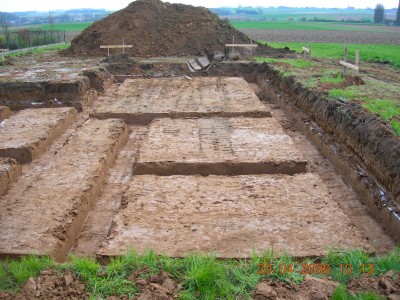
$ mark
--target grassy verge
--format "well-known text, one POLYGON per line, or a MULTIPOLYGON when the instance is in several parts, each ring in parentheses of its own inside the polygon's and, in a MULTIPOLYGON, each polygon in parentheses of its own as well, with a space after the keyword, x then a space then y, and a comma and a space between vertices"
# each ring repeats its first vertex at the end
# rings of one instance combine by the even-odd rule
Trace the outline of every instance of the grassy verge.
MULTIPOLYGON (((400 68, 400 45, 382 45, 360 44, 348 44, 348 58, 354 62, 356 50, 360 50, 360 61, 372 62, 387 63, 399 68, 400 68)), ((337 43, 269 43, 267 44, 275 48, 282 48, 286 47, 299 53, 302 51, 302 47, 306 46, 312 49, 312 57, 318 58, 343 59, 344 45, 337 43)))
MULTIPOLYGON (((385 82, 381 80, 377 80, 367 76, 362 77, 362 81, 359 85, 344 84, 345 80, 341 74, 341 66, 331 63, 327 65, 324 61, 316 62, 310 62, 299 59, 276 59, 259 57, 256 61, 272 63, 279 70, 282 76, 293 76, 307 88, 315 89, 326 92, 330 98, 338 98, 343 101, 356 101, 373 113, 390 123, 396 133, 400 136, 400 84, 392 82, 385 82)), ((367 47, 361 51, 361 59, 365 61, 376 61, 383 60, 383 55, 384 51, 379 52, 378 50, 386 49, 387 53, 386 61, 390 59, 391 63, 400 68, 400 46, 389 46, 375 45, 376 49, 367 47), (392 49, 398 48, 397 52, 392 49)), ((329 44, 311 44, 311 48, 313 52, 313 57, 328 59, 340 59, 343 45, 334 44, 331 49, 329 44)), ((288 45, 294 50, 301 50, 301 44, 297 43, 292 43, 288 45)), ((354 54, 356 49, 358 45, 349 45, 349 51, 354 54)), ((283 43, 271 43, 270 45, 276 47, 282 47, 288 44, 283 43)))
POLYGON ((8 57, 19 57, 27 55, 37 54, 51 52, 58 51, 66 49, 70 47, 70 43, 67 43, 63 44, 59 44, 46 46, 34 48, 28 49, 30 50, 21 49, 21 51, 14 52, 6 55, 4 56, 8 57))
POLYGON ((129 277, 133 272, 145 268, 149 269, 151 274, 157 274, 160 269, 170 273, 181 286, 180 299, 241 299, 250 299, 254 287, 261 279, 269 279, 297 283, 302 282, 306 274, 310 274, 320 277, 330 277, 342 284, 335 292, 337 296, 332 299, 376 299, 361 295, 357 298, 348 298, 345 286, 351 278, 358 277, 365 273, 371 276, 377 276, 390 270, 400 271, 400 248, 396 248, 385 256, 373 257, 362 251, 358 250, 345 251, 331 250, 328 255, 315 260, 307 259, 299 262, 288 256, 276 257, 271 250, 261 255, 255 255, 249 260, 216 259, 215 255, 207 255, 193 254, 181 259, 155 255, 151 250, 141 255, 132 251, 123 256, 114 258, 106 265, 100 265, 96 260, 88 258, 79 258, 72 256, 66 264, 56 264, 47 258, 42 258, 31 256, 25 257, 20 260, 9 260, 0 261, 0 290, 7 291, 17 291, 19 286, 30 277, 36 277, 42 269, 52 268, 62 270, 72 270, 81 280, 87 284, 87 291, 95 298, 105 298, 112 295, 119 296, 125 295, 132 297, 138 293, 138 289, 129 277), (315 266, 325 266, 320 268, 315 266))

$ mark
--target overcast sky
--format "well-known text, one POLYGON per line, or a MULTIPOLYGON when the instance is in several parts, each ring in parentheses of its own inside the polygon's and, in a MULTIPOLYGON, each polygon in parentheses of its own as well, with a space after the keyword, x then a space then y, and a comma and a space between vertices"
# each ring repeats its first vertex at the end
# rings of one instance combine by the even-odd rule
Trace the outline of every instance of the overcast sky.
MULTIPOLYGON (((328 0, 324 1, 318 0, 310 0, 306 1, 302 0, 172 0, 164 2, 189 4, 197 6, 204 6, 209 8, 225 6, 236 7, 239 5, 246 6, 277 6, 302 7, 306 6, 311 7, 333 7, 344 8, 348 6, 352 6, 358 8, 375 7, 377 3, 382 3, 387 8, 398 7, 398 0, 328 0)), ((127 6, 133 0, 72 0, 64 1, 54 0, 50 1, 46 0, 0 0, 0 11, 5 11, 9 12, 16 11, 31 11, 29 10, 45 11, 61 9, 84 8, 104 8, 108 10, 118 10, 127 6)))

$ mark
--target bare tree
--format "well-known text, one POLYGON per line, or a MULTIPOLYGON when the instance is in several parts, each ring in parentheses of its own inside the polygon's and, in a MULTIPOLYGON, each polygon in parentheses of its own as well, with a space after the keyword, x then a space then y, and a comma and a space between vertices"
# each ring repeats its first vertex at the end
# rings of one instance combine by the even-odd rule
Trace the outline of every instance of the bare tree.
POLYGON ((53 43, 53 38, 55 27, 55 19, 53 13, 54 12, 49 11, 49 22, 51 34, 51 43, 53 43))
POLYGON ((10 25, 8 21, 7 20, 6 13, 2 13, 0 16, 0 21, 3 33, 5 37, 6 41, 7 47, 9 47, 9 29, 10 25))
POLYGON ((381 4, 377 4, 374 13, 374 22, 377 23, 382 23, 384 20, 384 6, 381 4))

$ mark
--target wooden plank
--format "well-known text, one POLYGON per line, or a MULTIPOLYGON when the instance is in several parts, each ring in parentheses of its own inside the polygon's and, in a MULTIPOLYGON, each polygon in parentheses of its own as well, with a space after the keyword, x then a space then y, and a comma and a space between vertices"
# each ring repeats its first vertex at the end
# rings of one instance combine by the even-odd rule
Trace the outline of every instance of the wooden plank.
POLYGON ((354 65, 346 62, 344 61, 340 61, 340 65, 345 66, 343 67, 348 67, 357 71, 359 71, 359 66, 354 65))
POLYGON ((242 47, 255 48, 259 46, 256 44, 225 44, 225 47, 242 47))
POLYGON ((103 49, 111 48, 109 49, 114 48, 131 48, 134 46, 132 45, 111 45, 105 46, 101 45, 100 48, 105 48, 103 49))

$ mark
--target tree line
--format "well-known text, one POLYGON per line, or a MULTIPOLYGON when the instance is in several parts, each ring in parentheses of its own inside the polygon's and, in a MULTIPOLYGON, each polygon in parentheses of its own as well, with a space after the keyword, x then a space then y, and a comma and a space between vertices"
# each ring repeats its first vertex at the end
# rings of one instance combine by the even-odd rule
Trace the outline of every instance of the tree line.
MULTIPOLYGON (((378 3, 375 8, 374 13, 374 22, 378 24, 381 23, 385 22, 385 16, 384 9, 385 11, 383 4, 379 3, 378 3)), ((400 0, 399 1, 397 12, 396 19, 395 23, 400 26, 400 0)))

